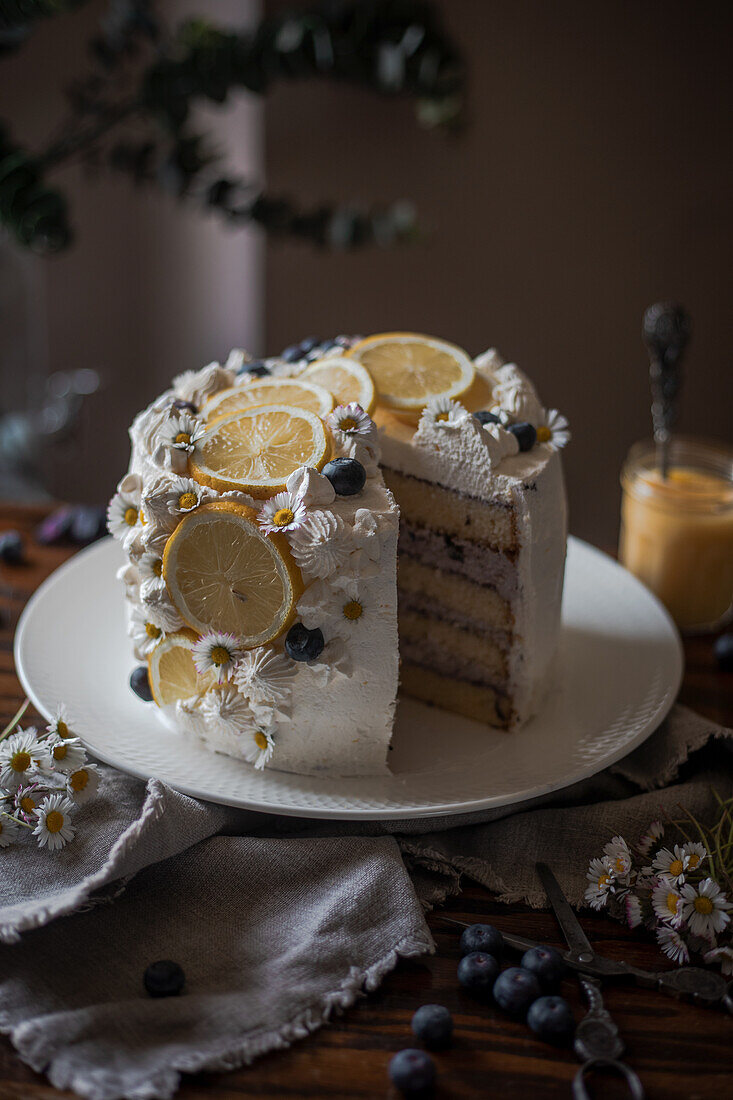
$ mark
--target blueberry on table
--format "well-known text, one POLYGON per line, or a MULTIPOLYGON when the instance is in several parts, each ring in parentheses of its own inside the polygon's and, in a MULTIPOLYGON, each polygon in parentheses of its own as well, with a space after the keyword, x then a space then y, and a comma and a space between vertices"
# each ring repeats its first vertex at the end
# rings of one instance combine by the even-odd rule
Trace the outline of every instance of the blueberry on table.
POLYGON ((525 1016, 531 1004, 541 996, 541 988, 538 980, 532 972, 520 967, 510 967, 501 973, 496 980, 493 987, 493 994, 496 1004, 505 1011, 515 1016, 525 1016))
POLYGON ((153 700, 153 697, 149 681, 148 670, 147 666, 139 666, 131 673, 129 681, 130 686, 137 696, 144 701, 149 702, 153 700))
POLYGON ((726 633, 717 638, 714 644, 714 653, 719 670, 729 672, 733 671, 733 633, 726 633))
POLYGON ((74 511, 69 531, 70 539, 78 545, 87 545, 99 539, 105 535, 107 530, 106 523, 106 509, 100 506, 78 506, 74 511))
POLYGON ((435 1004, 422 1005, 414 1014, 411 1023, 413 1034, 430 1049, 443 1049, 450 1045, 453 1031, 453 1022, 451 1014, 448 1009, 441 1005, 435 1004))
POLYGON ((527 1018, 527 1023, 531 1030, 543 1040, 559 1045, 567 1044, 574 1034, 575 1022, 570 1006, 564 998, 559 996, 542 996, 533 1002, 528 1011, 527 1018))
POLYGON ((324 647, 324 639, 322 631, 318 628, 308 629, 301 623, 296 623, 289 630, 285 640, 284 647, 286 653, 293 661, 304 662, 314 660, 320 655, 324 647))
POLYGON ((461 986, 477 996, 488 999, 499 974, 499 963, 492 955, 482 952, 474 952, 465 956, 460 960, 457 971, 458 980, 461 986))
POLYGON ((15 530, 0 531, 0 560, 9 565, 17 565, 22 563, 24 559, 24 546, 21 534, 15 530))
POLYGON ((501 424, 499 416, 486 410, 479 410, 473 414, 476 420, 481 424, 501 424))
POLYGON ((366 479, 366 472, 364 466, 356 459, 345 457, 338 457, 326 463, 321 472, 331 483, 337 495, 344 496, 349 496, 357 494, 363 489, 366 479))
POLYGON ((543 988, 547 990, 556 988, 566 971, 566 965, 561 955, 554 948, 546 946, 537 946, 527 950, 521 960, 521 966, 535 975, 543 988))
POLYGON ((508 426, 507 430, 516 436, 519 446, 519 450, 522 452, 530 451, 535 444, 537 437, 536 429, 530 424, 526 422, 521 422, 508 426))
POLYGON ((475 952, 482 952, 492 955, 496 958, 501 957, 504 947, 504 941, 500 931, 490 924, 475 923, 465 928, 460 939, 460 951, 462 956, 475 952))
POLYGON ((425 1052, 421 1050, 408 1048, 395 1054, 390 1061, 388 1070, 390 1079, 395 1086, 406 1096, 418 1096, 427 1092, 433 1087, 436 1075, 435 1065, 431 1057, 425 1052))
POLYGON ((180 994, 185 984, 185 975, 183 969, 175 962, 168 960, 159 960, 149 965, 144 972, 143 983, 148 994, 152 997, 163 997, 176 996, 180 994))

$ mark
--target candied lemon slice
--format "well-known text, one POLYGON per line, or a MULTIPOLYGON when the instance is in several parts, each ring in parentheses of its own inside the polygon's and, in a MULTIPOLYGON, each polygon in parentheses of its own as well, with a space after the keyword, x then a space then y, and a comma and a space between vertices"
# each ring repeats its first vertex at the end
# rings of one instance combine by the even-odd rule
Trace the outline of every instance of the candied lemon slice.
POLYGON ((369 337, 355 345, 346 353, 366 367, 376 385, 379 403, 393 409, 416 410, 425 406, 430 398, 441 396, 454 399, 460 398, 468 391, 474 381, 475 369, 469 356, 459 347, 444 341, 413 333, 385 333, 369 337))
POLYGON ((193 632, 183 631, 166 636, 148 657, 149 680, 155 702, 160 706, 174 703, 178 700, 187 699, 203 693, 216 683, 216 673, 213 669, 203 675, 198 673, 193 661, 192 650, 197 638, 193 632))
POLYGON ((234 633, 248 649, 274 640, 289 627, 295 615, 297 601, 303 589, 301 574, 292 558, 286 536, 277 533, 266 536, 257 523, 255 510, 233 502, 221 501, 201 506, 183 519, 167 542, 163 559, 163 575, 172 599, 186 623, 200 634, 213 630, 234 633))
POLYGON ((344 405, 353 402, 359 404, 370 415, 376 405, 376 395, 374 383, 368 371, 361 363, 349 358, 338 356, 332 356, 314 362, 303 373, 302 378, 315 383, 329 391, 333 396, 337 404, 344 405))
POLYGON ((303 379, 265 379, 255 381, 248 385, 233 387, 219 391, 206 403, 202 414, 208 423, 211 424, 233 413, 257 406, 279 404, 306 409, 323 418, 333 409, 334 400, 330 392, 321 386, 303 379))
POLYGON ((288 476, 302 465, 320 469, 328 458, 329 442, 323 422, 314 412, 286 405, 265 405, 238 412, 215 422, 197 442, 189 461, 189 470, 192 477, 201 483, 223 491, 241 490, 259 499, 264 499, 284 489, 288 476))

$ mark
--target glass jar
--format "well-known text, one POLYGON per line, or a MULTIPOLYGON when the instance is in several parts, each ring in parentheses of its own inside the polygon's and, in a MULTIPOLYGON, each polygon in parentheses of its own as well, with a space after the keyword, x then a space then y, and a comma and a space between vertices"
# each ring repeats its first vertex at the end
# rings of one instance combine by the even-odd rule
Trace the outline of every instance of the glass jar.
POLYGON ((733 446, 686 437, 673 437, 670 446, 668 477, 662 478, 653 441, 636 443, 630 450, 620 475, 623 492, 619 552, 620 562, 660 597, 681 630, 702 631, 720 626, 730 613, 733 599, 733 446))

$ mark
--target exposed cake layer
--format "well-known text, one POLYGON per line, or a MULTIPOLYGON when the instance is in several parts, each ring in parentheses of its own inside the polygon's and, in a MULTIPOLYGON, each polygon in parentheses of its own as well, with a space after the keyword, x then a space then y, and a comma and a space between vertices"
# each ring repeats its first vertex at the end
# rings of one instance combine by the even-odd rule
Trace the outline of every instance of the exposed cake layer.
POLYGON ((400 605, 400 617, 399 634, 402 659, 414 660, 443 674, 457 677, 503 689, 507 688, 507 655, 505 647, 489 636, 477 634, 459 626, 411 611, 400 605))
POLYGON ((443 675, 408 660, 403 660, 401 675, 402 690, 408 695, 483 723, 500 728, 509 728, 514 718, 512 703, 505 695, 491 687, 472 683, 443 675))
POLYGON ((400 562, 420 562, 428 564, 441 574, 460 577, 477 587, 493 589, 502 600, 508 602, 514 599, 518 591, 518 578, 516 562, 500 552, 492 550, 469 540, 437 532, 401 519, 399 541, 400 562))
POLYGON ((400 605, 422 609, 440 608, 441 617, 469 624, 490 625, 493 631, 505 633, 511 631, 513 624, 513 615, 510 603, 493 587, 472 582, 463 578, 459 572, 448 572, 441 561, 433 559, 430 564, 416 559, 403 552, 401 531, 399 547, 398 590, 400 594, 400 605))

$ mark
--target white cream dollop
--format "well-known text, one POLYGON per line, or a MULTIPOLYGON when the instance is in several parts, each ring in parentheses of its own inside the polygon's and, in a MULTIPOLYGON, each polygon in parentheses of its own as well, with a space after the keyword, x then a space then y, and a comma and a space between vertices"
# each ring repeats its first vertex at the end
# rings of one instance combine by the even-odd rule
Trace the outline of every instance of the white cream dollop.
POLYGON ((233 372, 217 362, 213 362, 198 371, 187 371, 175 377, 172 384, 175 395, 178 399, 189 402, 197 406, 201 405, 206 399, 222 389, 232 387, 235 382, 235 376, 233 372))
POLYGON ((286 488, 291 495, 300 499, 306 507, 314 507, 327 506, 333 503, 336 494, 332 484, 323 474, 311 467, 303 466, 293 472, 286 481, 286 488))

